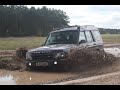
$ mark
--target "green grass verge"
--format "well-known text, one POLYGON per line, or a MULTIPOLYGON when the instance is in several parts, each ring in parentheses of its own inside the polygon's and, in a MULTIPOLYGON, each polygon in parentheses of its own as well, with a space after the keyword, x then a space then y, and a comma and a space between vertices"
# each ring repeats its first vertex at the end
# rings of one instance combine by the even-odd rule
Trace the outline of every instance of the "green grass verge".
POLYGON ((10 37, 8 38, 0 38, 0 50, 12 50, 16 49, 20 47, 26 46, 28 48, 34 48, 39 46, 45 42, 46 37, 23 37, 17 38, 19 37, 15 38, 17 37, 10 37))
POLYGON ((102 34, 103 41, 106 42, 119 43, 120 43, 120 34, 102 34))
MULTIPOLYGON (((0 38, 0 50, 14 50, 20 47, 26 46, 28 48, 34 48, 38 47, 45 42, 46 37, 10 37, 8 38, 0 38)), ((103 41, 105 42, 120 43, 120 34, 102 34, 103 41)))

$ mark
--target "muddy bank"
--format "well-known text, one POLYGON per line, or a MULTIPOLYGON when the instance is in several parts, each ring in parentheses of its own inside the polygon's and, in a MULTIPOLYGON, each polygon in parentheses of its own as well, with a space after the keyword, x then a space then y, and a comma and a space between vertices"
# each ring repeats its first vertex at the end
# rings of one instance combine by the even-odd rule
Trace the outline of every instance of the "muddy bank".
POLYGON ((13 54, 11 55, 15 54, 15 50, 0 50, 0 55, 6 55, 13 54))
POLYGON ((120 76, 120 72, 119 71, 117 72, 109 73, 101 75, 94 76, 90 77, 84 78, 73 80, 61 82, 49 84, 46 85, 120 85, 120 78, 119 80, 120 76))
POLYGON ((3 59, 5 60, 0 60, 0 69, 13 70, 26 70, 25 62, 24 61, 20 61, 12 60, 13 59, 9 60, 7 60, 3 59))
POLYGON ((9 51, 11 50, 5 51, 7 50, 3 51, 0 51, 0 69, 15 70, 26 70, 25 61, 25 57, 27 50, 25 47, 22 47, 14 51, 13 50, 9 51), (4 56, 7 55, 9 56, 4 56))
POLYGON ((16 54, 16 51, 14 50, 0 50, 0 57, 11 57, 16 54))

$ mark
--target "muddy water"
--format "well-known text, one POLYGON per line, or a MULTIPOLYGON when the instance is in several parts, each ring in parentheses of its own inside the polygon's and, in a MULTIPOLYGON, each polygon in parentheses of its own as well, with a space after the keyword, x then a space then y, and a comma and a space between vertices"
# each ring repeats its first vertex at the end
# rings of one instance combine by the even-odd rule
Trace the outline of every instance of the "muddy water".
POLYGON ((38 71, 34 72, 24 71, 22 72, 18 71, 14 71, 0 70, 0 85, 25 85, 34 84, 46 82, 55 80, 59 80, 64 79, 70 77, 76 76, 76 74, 67 73, 63 72, 58 72, 60 73, 56 72, 42 72, 38 71))
POLYGON ((13 76, 9 75, 4 75, 6 76, 1 76, 0 79, 0 85, 15 85, 16 84, 16 80, 14 80, 13 76))

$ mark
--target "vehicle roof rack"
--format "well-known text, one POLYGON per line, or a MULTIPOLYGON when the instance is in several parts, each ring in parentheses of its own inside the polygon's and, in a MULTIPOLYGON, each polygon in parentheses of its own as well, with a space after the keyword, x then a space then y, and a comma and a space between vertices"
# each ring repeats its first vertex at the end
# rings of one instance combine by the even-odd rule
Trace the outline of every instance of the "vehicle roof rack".
POLYGON ((77 27, 77 29, 80 29, 80 26, 78 25, 73 25, 75 26, 70 26, 67 28, 72 27, 77 27))
POLYGON ((76 29, 80 29, 80 26, 79 25, 76 25, 72 26, 68 26, 60 28, 53 28, 53 31, 63 29, 67 29, 70 28, 68 29, 73 28, 75 27, 76 29))

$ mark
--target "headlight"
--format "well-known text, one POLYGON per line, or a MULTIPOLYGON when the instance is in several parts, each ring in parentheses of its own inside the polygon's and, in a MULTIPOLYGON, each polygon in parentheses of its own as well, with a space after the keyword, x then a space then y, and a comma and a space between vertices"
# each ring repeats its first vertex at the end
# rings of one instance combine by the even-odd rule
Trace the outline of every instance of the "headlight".
POLYGON ((27 52, 26 55, 26 59, 32 60, 31 54, 27 52))
POLYGON ((55 55, 55 59, 61 58, 65 58, 66 55, 65 52, 60 52, 55 55))

